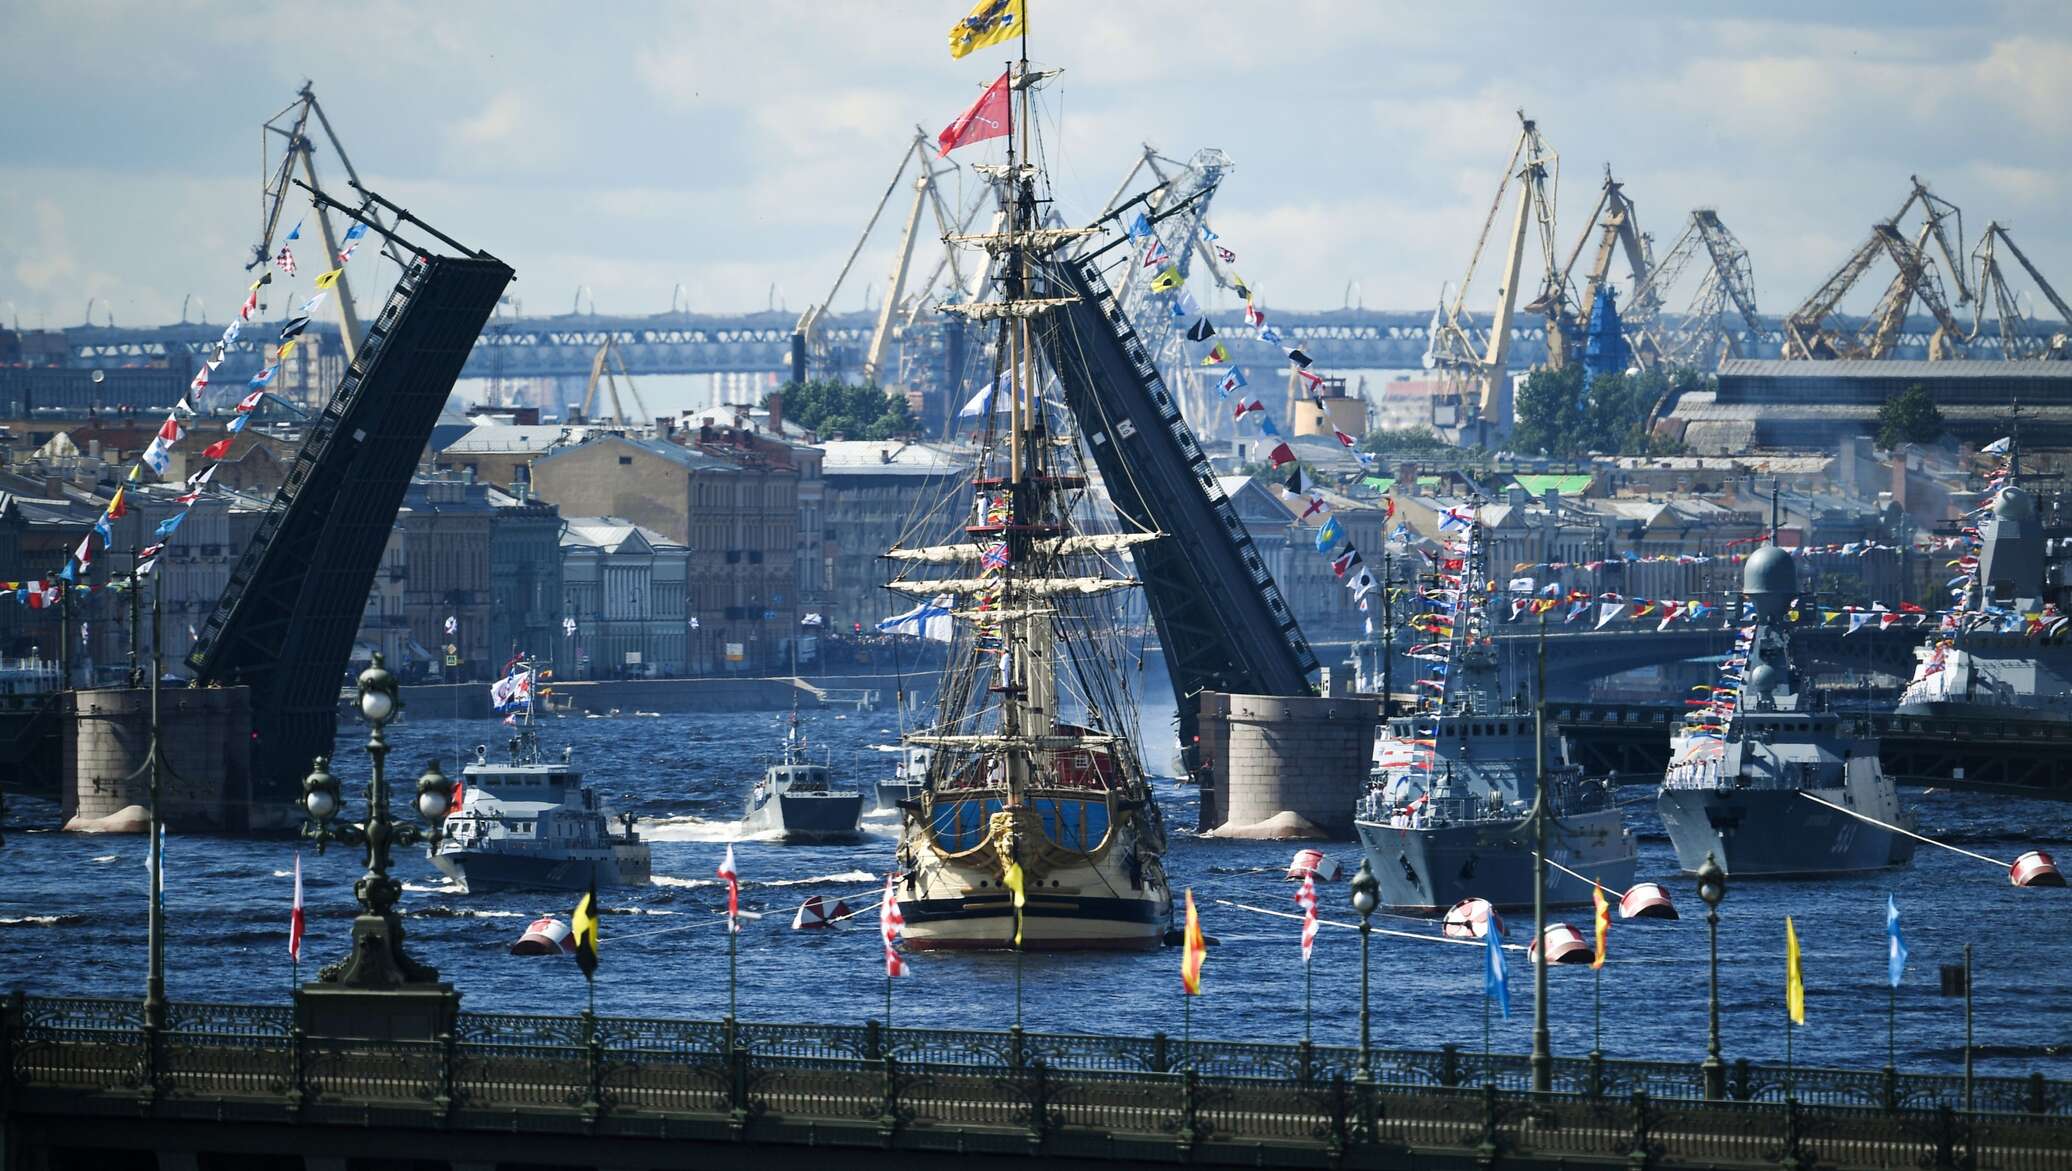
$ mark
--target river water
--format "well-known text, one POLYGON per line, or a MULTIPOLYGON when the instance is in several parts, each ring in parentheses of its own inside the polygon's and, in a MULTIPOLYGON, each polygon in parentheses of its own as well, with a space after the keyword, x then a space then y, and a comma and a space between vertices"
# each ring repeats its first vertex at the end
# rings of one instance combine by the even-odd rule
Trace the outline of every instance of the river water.
MULTIPOLYGON (((1784 1043, 1784 916, 1794 916, 1804 951, 1809 1019, 1793 1043, 1803 1064, 1882 1066, 1887 1046, 1885 899, 1896 892, 1912 954, 1896 1004, 1898 1062, 1903 1069, 1951 1071, 1961 1061, 1962 1001, 1938 995, 1937 967, 1975 945, 1980 1071, 2072 1078, 2072 891, 2014 889, 1993 866, 1925 846, 1909 871, 1848 880, 1734 884, 1721 911, 1723 1041, 1728 1058, 1781 1059, 1784 1043)), ((736 829, 741 795, 782 736, 782 712, 548 720, 542 728, 550 752, 567 743, 610 805, 638 814, 655 856, 650 887, 607 889, 597 997, 600 1013, 718 1018, 729 1003, 725 892, 713 872, 736 829)), ((283 841, 175 837, 167 843, 168 990, 175 999, 285 1002, 292 980, 286 944, 293 858, 302 852, 308 913, 304 977, 345 951, 358 855, 283 841)), ((0 988, 50 994, 143 995, 147 880, 142 839, 57 834, 50 804, 11 797, 6 845, 0 849, 0 988)), ((744 909, 761 914, 739 937, 739 1012, 746 1019, 856 1023, 884 1012, 884 978, 874 913, 833 931, 791 931, 791 914, 808 894, 870 906, 893 856, 894 823, 880 814, 860 846, 792 846, 750 839, 736 843, 744 909)), ((1197 1036, 1295 1042, 1305 1031, 1298 923, 1229 905, 1292 911, 1295 885, 1281 877, 1293 846, 1197 839, 1194 793, 1168 780, 1157 787, 1174 838, 1167 862, 1177 887, 1191 887, 1213 939, 1192 1024, 1197 1036)), ((1646 787, 1622 790, 1629 821, 1642 836, 1640 877, 1667 883, 1685 917, 1676 922, 1615 920, 1602 985, 1602 1047, 1610 1057, 1697 1061, 1704 1054, 1706 999, 1705 922, 1690 880, 1679 876, 1646 787)), ((569 914, 573 899, 533 894, 463 895, 414 851, 401 861, 411 952, 458 985, 468 1009, 571 1013, 584 1005, 583 979, 570 960, 511 957, 507 949, 534 916, 569 914)), ((1378 917, 1376 927, 1419 935, 1373 937, 1373 1028, 1378 1045, 1479 1047, 1483 1041, 1482 950, 1435 941, 1430 921, 1378 917)), ((1030 1030, 1179 1034, 1182 1018, 1177 949, 1148 954, 1025 956, 1023 1015, 1030 1030)), ((1015 958, 1005 954, 919 954, 895 991, 897 1024, 1002 1028, 1014 1022, 1015 958)), ((2072 805, 1934 793, 1913 796, 1925 832, 2002 859, 2036 845, 2072 862, 2072 805)), ((1347 1044, 1357 1039, 1359 946, 1354 930, 1324 928, 1311 970, 1314 1037, 1347 1044)), ((838 774, 865 786, 891 771, 892 714, 816 712, 804 717, 817 751, 830 751, 838 774)), ((426 758, 501 738, 494 723, 415 718, 392 729, 400 811, 426 758)), ((1555 1052, 1579 1055, 1593 1046, 1593 972, 1557 967, 1548 973, 1555 1052)), ((1492 1027, 1498 1051, 1530 1048, 1531 974, 1521 952, 1512 954, 1511 1016, 1492 1027)), ((363 811, 363 728, 341 728, 338 765, 352 817, 363 811)), ((1171 744, 1169 707, 1144 713, 1153 764, 1171 744)), ((1355 924, 1342 881, 1321 888, 1327 919, 1355 924)), ((1345 842, 1331 847, 1350 876, 1359 853, 1345 842)), ((1511 939, 1529 938, 1529 916, 1513 916, 1511 939)), ((1588 910, 1562 913, 1587 933, 1588 910)))

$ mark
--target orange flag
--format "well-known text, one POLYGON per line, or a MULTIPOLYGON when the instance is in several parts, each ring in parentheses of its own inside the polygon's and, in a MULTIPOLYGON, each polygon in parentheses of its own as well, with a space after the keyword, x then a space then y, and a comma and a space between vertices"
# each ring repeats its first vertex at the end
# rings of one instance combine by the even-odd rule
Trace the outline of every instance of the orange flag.
POLYGON ((1599 885, 1593 885, 1595 944, 1595 952, 1591 964, 1592 969, 1601 969, 1605 961, 1608 933, 1610 922, 1609 905, 1605 897, 1603 888, 1599 885))
POLYGON ((1192 996, 1200 996, 1201 984, 1201 969, 1205 958, 1206 946, 1190 887, 1185 894, 1186 914, 1181 973, 1185 994, 1192 996))

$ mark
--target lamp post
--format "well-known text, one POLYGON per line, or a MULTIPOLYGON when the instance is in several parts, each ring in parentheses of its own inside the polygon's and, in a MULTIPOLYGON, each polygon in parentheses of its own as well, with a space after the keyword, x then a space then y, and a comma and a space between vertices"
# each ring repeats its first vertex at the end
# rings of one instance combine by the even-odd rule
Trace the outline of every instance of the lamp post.
POLYGON ((1371 916, 1379 906, 1378 881, 1373 874, 1368 860, 1363 856, 1360 868, 1351 883, 1351 903, 1360 916, 1361 954, 1360 1031, 1360 1047, 1358 1075, 1362 1080, 1371 1080, 1371 1022, 1369 1002, 1369 942, 1371 934, 1371 916))
POLYGON ((1696 873, 1699 896, 1707 906, 1707 920, 1709 943, 1709 999, 1708 1006, 1709 1034, 1707 1055, 1701 1067, 1705 1094, 1708 1099, 1725 1098, 1725 1068, 1721 1055, 1720 1033, 1718 951, 1717 947, 1718 907, 1726 892, 1726 873, 1718 866, 1713 854, 1709 852, 1696 873))
POLYGON ((392 846, 436 842, 450 803, 450 784, 434 760, 417 782, 416 812, 433 827, 427 832, 412 824, 398 824, 390 818, 384 762, 389 750, 383 728, 402 708, 397 682, 376 652, 372 665, 358 677, 357 707, 371 727, 366 750, 373 766, 367 788, 368 813, 365 822, 330 825, 342 808, 338 778, 329 772, 327 758, 319 756, 303 787, 303 805, 311 820, 302 834, 318 843, 319 853, 330 840, 365 846, 367 871, 354 885, 363 912, 355 919, 351 955, 321 970, 319 981, 357 989, 381 989, 435 983, 438 972, 409 958, 403 950, 404 928, 395 907, 402 885, 388 874, 392 846))
POLYGON ((1534 904, 1534 1017, 1530 1065, 1532 1090, 1537 1093, 1551 1092, 1552 1061, 1548 1015, 1546 890, 1547 878, 1547 822, 1548 818, 1545 719, 1546 620, 1543 612, 1539 621, 1537 685, 1534 710, 1534 753, 1535 785, 1531 817, 1534 833, 1533 876, 1534 904))

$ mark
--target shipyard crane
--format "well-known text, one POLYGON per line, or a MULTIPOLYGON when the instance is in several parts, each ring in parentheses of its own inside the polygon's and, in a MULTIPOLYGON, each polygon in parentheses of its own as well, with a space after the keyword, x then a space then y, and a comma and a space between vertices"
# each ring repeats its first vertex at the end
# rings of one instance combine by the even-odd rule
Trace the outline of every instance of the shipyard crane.
MULTIPOLYGON (((1546 315, 1551 323, 1568 320, 1566 287, 1555 259, 1555 191, 1558 187, 1559 156, 1546 144, 1534 121, 1519 111, 1521 128, 1466 270, 1450 303, 1443 301, 1429 345, 1429 362, 1456 388, 1449 402, 1465 408, 1455 419, 1435 418, 1435 424, 1480 432, 1483 440, 1507 376, 1511 329, 1529 224, 1536 227, 1544 273, 1540 294, 1524 309, 1546 315), (1497 293, 1497 308, 1486 332, 1476 325, 1466 305, 1477 269, 1513 180, 1519 184, 1518 201, 1497 293), (1478 389, 1473 397, 1462 394, 1459 388, 1473 383, 1478 389)), ((1547 341, 1551 363, 1559 365, 1567 350, 1558 328, 1549 328, 1547 341)), ((1443 409, 1444 400, 1435 400, 1435 409, 1443 409)))
POLYGON ((1961 356, 1958 346, 1968 336, 1950 313, 1928 245, 1932 240, 1940 251, 1958 292, 1957 305, 1969 304, 1973 298, 1965 277, 1965 266, 1957 260, 1963 241, 1961 209, 1932 193, 1918 176, 1910 176, 1911 190, 1896 214, 1878 223, 1848 258, 1784 322, 1783 348, 1786 359, 1885 358, 1898 339, 1907 312, 1917 295, 1927 304, 1939 324, 1928 345, 1931 359, 1961 356), (1840 303, 1881 256, 1892 260, 1897 270, 1868 319, 1853 334, 1834 318, 1840 303), (1911 241, 1897 227, 1918 206, 1924 219, 1911 241), (1948 224, 1955 220, 1956 234, 1953 244, 1948 224))
MULTIPOLYGON (((356 213, 373 226, 383 239, 382 250, 402 267, 408 258, 396 255, 384 228, 394 222, 363 189, 358 175, 314 93, 312 82, 306 80, 294 101, 262 125, 263 154, 270 158, 275 137, 284 141, 280 159, 271 165, 263 182, 261 229, 246 270, 260 269, 276 260, 274 244, 297 169, 309 188, 321 190, 314 163, 316 147, 308 132, 312 116, 347 175, 350 187, 362 197, 356 213)), ((345 363, 352 364, 365 332, 358 319, 347 275, 341 270, 334 289, 341 322, 340 336, 345 363)), ((310 211, 327 258, 317 272, 331 268, 340 254, 340 237, 334 231, 328 209, 319 203, 310 211)))
POLYGON ((2072 359, 2072 309, 2017 245, 2008 230, 1998 222, 1991 222, 1973 252, 1976 288, 1973 321, 1968 340, 1975 340, 1982 333, 1984 307, 1989 296, 1995 307, 2000 356, 2004 359, 2072 359), (2003 245, 2059 315, 2060 327, 2048 335, 2023 328, 2024 318, 2000 264, 1998 250, 2003 245))
POLYGON ((1599 199, 1560 273, 1562 287, 1572 287, 1572 272, 1593 232, 1599 233, 1597 250, 1577 302, 1573 333, 1579 335, 1587 328, 1599 289, 1609 276, 1615 251, 1623 251, 1629 271, 1631 293, 1621 314, 1622 321, 1630 321, 1636 314, 1650 317, 1659 306, 1649 295, 1648 277, 1655 267, 1652 252, 1652 238, 1641 231, 1636 209, 1607 165, 1599 199))
MULTIPOLYGON (((1154 232, 1183 279, 1192 274, 1198 257, 1217 286, 1249 297, 1249 290, 1203 237, 1209 209, 1221 182, 1235 164, 1221 149, 1202 148, 1185 163, 1164 156, 1148 143, 1101 210, 1101 219, 1112 213, 1143 175, 1157 180, 1143 198, 1146 216, 1155 216, 1163 209, 1180 209, 1160 221, 1154 232)), ((1205 408, 1205 381, 1183 344, 1185 323, 1176 322, 1170 313, 1146 311, 1154 269, 1142 264, 1143 249, 1121 267, 1115 281, 1114 294, 1167 382, 1182 398, 1187 416, 1207 430, 1222 420, 1222 412, 1205 408)))
MULTIPOLYGON (((953 234, 964 218, 950 214, 939 191, 944 178, 961 170, 957 165, 935 158, 933 138, 917 126, 914 137, 902 152, 895 172, 823 301, 808 306, 795 325, 795 333, 803 337, 808 352, 825 364, 830 358, 820 328, 864 248, 903 183, 910 183, 914 195, 895 248, 893 265, 862 362, 863 379, 874 383, 885 373, 896 318, 907 301, 907 285, 922 213, 933 209, 941 235, 953 234)), ((948 264, 959 264, 954 258, 945 258, 948 264)))
POLYGON ((1765 339, 1766 332, 1757 312, 1751 264, 1746 249, 1724 225, 1715 209, 1701 208, 1692 211, 1683 231, 1636 288, 1630 301, 1639 308, 1621 314, 1637 362, 1644 367, 1664 366, 1709 369, 1726 357, 1743 355, 1765 339), (1705 264, 1695 292, 1680 314, 1670 319, 1661 312, 1685 272, 1702 256, 1705 264), (1738 331, 1729 317, 1729 310, 1741 322, 1738 331))
POLYGON ((637 426, 651 424, 652 420, 612 335, 608 333, 594 354, 580 410, 585 421, 597 419, 594 413, 600 382, 607 389, 611 403, 611 426, 622 428, 629 426, 618 389, 618 379, 624 379, 627 392, 638 412, 637 426))

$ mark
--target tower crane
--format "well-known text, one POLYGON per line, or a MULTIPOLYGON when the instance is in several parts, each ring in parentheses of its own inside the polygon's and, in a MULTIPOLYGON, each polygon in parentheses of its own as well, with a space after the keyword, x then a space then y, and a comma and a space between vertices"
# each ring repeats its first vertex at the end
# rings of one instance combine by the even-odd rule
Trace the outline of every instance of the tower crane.
MULTIPOLYGON (((1519 110, 1521 129, 1464 275, 1451 302, 1443 303, 1429 343, 1430 362, 1455 389, 1450 399, 1435 399, 1435 410, 1454 403, 1465 408, 1457 420, 1434 419, 1440 426, 1453 425, 1484 440, 1507 373, 1511 330, 1529 224, 1535 225, 1544 267, 1540 294, 1524 309, 1546 315, 1551 324, 1569 321, 1564 275, 1555 263, 1554 192, 1558 187, 1559 157, 1547 146, 1535 122, 1519 110), (1477 326, 1465 306, 1475 274, 1513 179, 1519 184, 1518 201, 1497 294, 1497 308, 1486 333, 1477 326), (1460 389, 1471 383, 1478 387, 1472 399, 1460 389)), ((1547 340, 1551 364, 1564 360, 1566 347, 1558 325, 1549 327, 1547 340)))
POLYGON ((1958 291, 1957 305, 1969 304, 1973 300, 1963 266, 1957 259, 1963 240, 1961 209, 1932 193, 1918 176, 1910 176, 1911 189, 1896 214, 1878 223, 1848 258, 1784 322, 1783 348, 1786 359, 1883 358, 1897 340, 1907 312, 1918 294, 1939 322, 1928 347, 1931 359, 1961 356, 1958 346, 1968 336, 1950 313, 1928 246, 1933 240, 1958 291), (1892 259, 1897 270, 1868 320, 1852 335, 1838 322, 1830 322, 1842 300, 1881 256, 1892 259), (1911 241, 1897 227, 1917 205, 1924 219, 1911 241), (1957 230, 1953 245, 1948 224, 1954 220, 1957 230))
POLYGON ((1982 331, 1984 306, 1989 296, 1994 303, 2000 354, 2003 359, 2072 359, 2072 309, 2017 245, 2006 227, 1996 222, 1991 222, 1973 252, 1976 292, 1972 326, 1967 340, 1975 340, 1982 331), (2024 320, 1999 262, 1998 249, 2003 245, 2059 315, 2060 327, 2047 336, 2022 328, 2024 320))
POLYGON ((613 426, 622 428, 631 425, 625 415, 617 381, 624 378, 627 392, 638 412, 638 425, 650 424, 652 420, 612 335, 608 332, 594 355, 581 408, 584 420, 593 420, 600 382, 604 385, 610 397, 612 407, 610 421, 613 426), (616 362, 616 375, 611 367, 616 362))
POLYGON ((1609 275, 1615 250, 1623 251, 1629 271, 1631 295, 1621 315, 1622 322, 1630 322, 1635 315, 1652 316, 1659 303, 1648 299, 1648 275, 1653 271, 1652 238, 1640 231, 1636 209, 1607 165, 1600 196, 1562 270, 1562 285, 1570 286, 1573 269, 1593 231, 1599 233, 1598 246, 1578 299, 1574 332, 1579 335, 1587 328, 1600 288, 1609 275))
POLYGON ((1750 261, 1746 249, 1723 223, 1715 209, 1694 209, 1681 233, 1630 298, 1641 310, 1622 314, 1636 359, 1643 367, 1668 366, 1711 368, 1722 358, 1744 352, 1729 316, 1730 309, 1751 347, 1765 339, 1765 331, 1758 314, 1750 261), (1704 273, 1691 300, 1672 324, 1661 315, 1665 303, 1685 271, 1701 257, 1705 260, 1704 273))
MULTIPOLYGON (((901 155, 894 174, 823 301, 808 306, 795 325, 795 333, 803 336, 808 351, 825 364, 829 356, 821 327, 850 272, 903 182, 910 182, 913 195, 894 254, 893 265, 861 363, 864 380, 876 383, 888 369, 888 356, 898 316, 907 299, 907 287, 921 215, 932 208, 942 235, 953 234, 965 220, 949 213, 940 193, 943 178, 960 170, 956 164, 937 160, 933 155, 933 139, 917 126, 913 137, 901 155), (909 165, 914 166, 914 178, 908 180, 909 165)), ((952 257, 946 263, 959 264, 952 257)))

